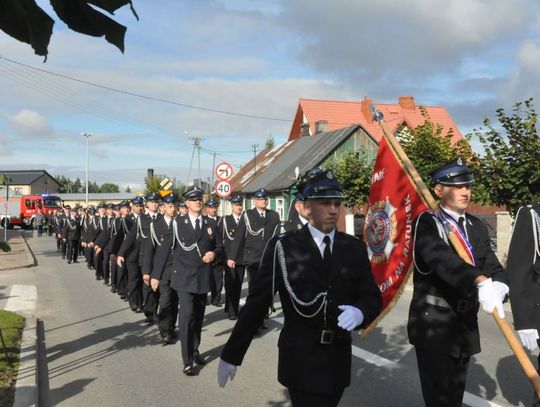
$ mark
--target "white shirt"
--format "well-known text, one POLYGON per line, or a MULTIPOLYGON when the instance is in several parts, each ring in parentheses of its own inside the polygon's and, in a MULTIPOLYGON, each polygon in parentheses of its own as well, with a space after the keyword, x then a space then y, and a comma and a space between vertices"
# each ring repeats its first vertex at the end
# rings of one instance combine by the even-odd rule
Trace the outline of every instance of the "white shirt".
POLYGON ((167 226, 170 227, 170 225, 173 219, 165 215, 163 216, 165 221, 166 221, 167 226))
POLYGON ((304 225, 308 223, 308 220, 303 217, 299 214, 298 213, 299 219, 302 225, 304 225))
POLYGON ((259 215, 260 216, 264 218, 265 216, 265 212, 267 211, 260 211, 258 208, 257 211, 259 215))
POLYGON ((440 206, 446 213, 450 215, 455 222, 459 224, 459 219, 463 217, 463 226, 467 240, 468 238, 467 223, 465 213, 460 214, 448 208, 441 204, 440 206))
POLYGON ((325 236, 329 236, 330 238, 330 250, 332 251, 335 233, 335 229, 330 232, 331 233, 325 234, 317 229, 315 227, 308 223, 308 228, 314 240, 316 245, 319 249, 322 258, 323 256, 324 258, 324 250, 326 245, 323 241, 323 240, 325 236))
POLYGON ((188 213, 188 215, 194 230, 196 229, 196 223, 195 225, 196 219, 199 219, 199 226, 201 229, 201 231, 203 226, 202 221, 202 216, 200 215, 196 217, 194 216, 190 213, 188 213))

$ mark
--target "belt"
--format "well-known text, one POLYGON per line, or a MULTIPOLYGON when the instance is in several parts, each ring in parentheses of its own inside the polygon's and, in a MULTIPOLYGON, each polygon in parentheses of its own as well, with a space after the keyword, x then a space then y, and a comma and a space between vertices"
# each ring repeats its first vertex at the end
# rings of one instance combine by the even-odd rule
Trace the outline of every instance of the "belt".
MULTIPOLYGON (((438 306, 444 308, 453 309, 453 307, 448 303, 446 299, 436 296, 429 294, 425 294, 427 295, 415 297, 415 299, 419 300, 431 305, 438 306)), ((476 301, 472 301, 461 299, 457 301, 455 309, 456 312, 465 312, 476 307, 477 303, 476 301)))
POLYGON ((321 344, 325 345, 329 345, 335 342, 344 341, 348 338, 350 338, 350 333, 344 330, 318 329, 303 327, 296 327, 291 329, 289 326, 283 328, 283 330, 292 333, 296 333, 304 338, 307 337, 321 344))

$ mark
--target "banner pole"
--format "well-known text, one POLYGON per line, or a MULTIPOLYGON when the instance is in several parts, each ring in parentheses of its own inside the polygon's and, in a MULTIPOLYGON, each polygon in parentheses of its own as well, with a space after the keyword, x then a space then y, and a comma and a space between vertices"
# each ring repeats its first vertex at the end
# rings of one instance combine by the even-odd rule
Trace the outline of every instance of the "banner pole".
MULTIPOLYGON (((393 149, 397 156, 402 167, 412 180, 415 187, 429 208, 434 211, 439 208, 431 193, 421 178, 410 160, 396 138, 392 133, 383 119, 383 114, 372 105, 370 108, 373 114, 374 119, 378 122, 389 145, 393 149)), ((496 309, 491 314, 519 362, 525 374, 531 383, 538 397, 540 398, 540 377, 518 339, 505 318, 500 318, 496 309)), ((453 247, 461 258, 472 266, 471 261, 454 233, 450 231, 448 237, 453 247)))

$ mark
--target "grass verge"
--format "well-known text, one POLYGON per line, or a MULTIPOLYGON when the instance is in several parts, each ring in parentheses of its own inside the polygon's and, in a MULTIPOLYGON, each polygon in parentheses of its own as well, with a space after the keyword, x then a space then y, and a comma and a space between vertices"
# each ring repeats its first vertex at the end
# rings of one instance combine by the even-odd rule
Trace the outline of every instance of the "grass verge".
POLYGON ((12 405, 13 401, 16 379, 19 366, 19 358, 21 338, 25 323, 25 319, 21 316, 11 312, 0 310, 0 328, 4 343, 0 340, 0 406, 7 406, 12 405))

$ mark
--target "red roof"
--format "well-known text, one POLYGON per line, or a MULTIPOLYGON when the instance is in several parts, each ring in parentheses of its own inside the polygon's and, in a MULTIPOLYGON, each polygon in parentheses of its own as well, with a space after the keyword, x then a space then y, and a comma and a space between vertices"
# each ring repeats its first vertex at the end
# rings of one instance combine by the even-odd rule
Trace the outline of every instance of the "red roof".
MULTIPOLYGON (((373 121, 369 107, 373 102, 368 98, 358 102, 308 99, 300 99, 289 137, 289 141, 300 137, 300 124, 309 122, 311 135, 316 133, 316 123, 320 121, 327 121, 327 129, 322 131, 330 131, 356 124, 360 124, 378 142, 382 136, 382 131, 377 122, 373 121)), ((455 143, 464 137, 447 110, 441 106, 417 106, 412 96, 400 96, 398 104, 373 104, 384 114, 384 119, 392 131, 397 131, 403 124, 412 129, 424 123, 425 119, 422 115, 420 107, 426 110, 432 122, 443 126, 444 136, 451 128, 453 132, 452 142, 455 143)))

